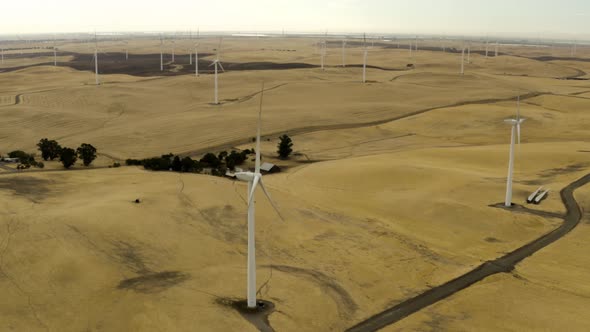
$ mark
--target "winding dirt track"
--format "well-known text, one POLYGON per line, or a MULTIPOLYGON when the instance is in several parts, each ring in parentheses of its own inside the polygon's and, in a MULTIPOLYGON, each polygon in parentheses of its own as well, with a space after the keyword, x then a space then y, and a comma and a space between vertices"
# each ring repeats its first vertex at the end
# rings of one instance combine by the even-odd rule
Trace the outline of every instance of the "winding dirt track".
POLYGON ((564 223, 559 227, 539 238, 495 260, 486 262, 473 270, 461 276, 446 283, 431 289, 413 298, 408 299, 367 319, 348 329, 347 332, 357 332, 376 331, 394 323, 422 309, 446 298, 492 275, 499 273, 506 273, 512 271, 516 264, 566 235, 578 225, 582 217, 582 211, 574 197, 574 191, 590 182, 590 173, 570 184, 561 190, 560 194, 567 211, 564 217, 564 223))

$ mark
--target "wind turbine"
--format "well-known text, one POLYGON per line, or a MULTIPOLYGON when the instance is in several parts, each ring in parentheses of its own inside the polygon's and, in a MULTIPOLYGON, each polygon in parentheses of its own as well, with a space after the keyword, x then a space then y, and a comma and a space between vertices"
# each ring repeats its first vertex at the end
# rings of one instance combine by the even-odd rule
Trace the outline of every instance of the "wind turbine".
POLYGON ((256 142, 256 147, 255 172, 238 172, 235 174, 238 180, 248 182, 248 245, 247 268, 247 307, 252 309, 257 307, 256 298, 256 266, 255 243, 255 193, 258 186, 260 186, 268 200, 281 219, 283 219, 277 207, 272 200, 264 184, 260 170, 261 159, 260 154, 261 117, 264 86, 263 84, 261 93, 256 142))
POLYGON ((225 71, 220 61, 219 56, 222 41, 220 38, 219 48, 218 46, 217 52, 217 56, 216 58, 210 66, 215 66, 214 85, 214 104, 219 104, 218 97, 218 66, 223 71, 225 71))
POLYGON ((520 117, 520 95, 517 100, 517 115, 516 119, 509 119, 503 120, 512 126, 511 131, 511 140, 509 162, 507 181, 507 185, 505 201, 505 206, 509 208, 512 204, 512 183, 514 164, 514 152, 515 138, 517 138, 518 143, 520 147, 520 128, 521 124, 526 120, 520 117))
POLYGON ((469 64, 471 63, 470 58, 470 45, 472 44, 468 43, 467 50, 468 48, 467 63, 469 64))
POLYGON ((55 39, 55 37, 54 35, 53 42, 54 58, 54 66, 57 66, 57 51, 55 39))
POLYGON ((163 71, 164 67, 163 64, 163 43, 162 36, 160 33, 160 71, 163 71))
POLYGON ((465 53, 465 49, 464 45, 462 49, 461 64, 461 72, 460 70, 461 75, 464 75, 464 61, 465 53))
POLYGON ((172 39, 172 63, 174 63, 174 54, 176 50, 176 42, 175 37, 176 39, 176 33, 172 39))
POLYGON ((498 46, 498 41, 496 41, 495 48, 495 57, 498 57, 498 48, 499 44, 498 46))
POLYGON ((342 43, 342 66, 345 67, 346 67, 346 44, 347 44, 346 40, 343 40, 342 43))
POLYGON ((98 67, 98 53, 97 38, 96 31, 95 34, 95 51, 94 55, 95 71, 95 81, 96 85, 98 85, 100 84, 99 80, 98 67))
POLYGON ((326 42, 324 39, 324 41, 320 43, 320 50, 321 66, 321 70, 324 70, 325 59, 326 53, 326 42))
POLYGON ((126 46, 125 55, 125 60, 128 61, 128 42, 126 40, 125 44, 126 46))
POLYGON ((195 73, 196 77, 199 77, 198 60, 198 48, 199 44, 195 44, 195 73))
POLYGON ((367 62, 368 52, 366 44, 366 35, 365 34, 364 39, 363 62, 363 70, 362 79, 362 83, 366 83, 366 68, 367 62))

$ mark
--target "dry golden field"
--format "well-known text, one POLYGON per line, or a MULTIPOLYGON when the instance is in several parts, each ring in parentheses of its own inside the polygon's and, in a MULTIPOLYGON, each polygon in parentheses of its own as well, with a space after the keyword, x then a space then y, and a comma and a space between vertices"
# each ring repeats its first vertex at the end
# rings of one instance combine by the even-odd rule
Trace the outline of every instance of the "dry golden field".
MULTIPOLYGON (((194 174, 149 171, 136 167, 105 168, 114 162, 171 153, 200 157, 206 151, 252 148, 262 81, 265 85, 262 128, 264 160, 276 162, 284 171, 264 178, 285 219, 281 221, 264 198, 257 201, 258 284, 261 297, 277 305, 268 320, 274 331, 342 331, 369 317, 529 243, 560 226, 565 209, 558 191, 587 173, 590 166, 590 81, 563 78, 588 78, 589 62, 568 58, 568 50, 501 46, 500 57, 477 55, 483 45, 472 45, 471 61, 460 76, 460 53, 420 50, 410 58, 407 47, 398 49, 394 40, 370 47, 366 85, 361 83, 362 48, 351 42, 346 51, 347 67, 342 68, 340 40, 328 44, 325 72, 321 70, 316 38, 224 38, 220 60, 224 63, 309 64, 311 68, 231 70, 219 75, 221 105, 213 105, 213 74, 172 74, 168 71, 189 69, 187 51, 197 40, 176 40, 177 62, 170 64, 171 40, 164 44, 167 69, 162 75, 128 75, 123 72, 101 75, 101 85, 95 86, 92 61, 83 71, 67 66, 79 53, 92 54, 94 44, 58 41, 60 66, 53 67, 53 55, 33 56, 43 50, 12 51, 0 70, 0 154, 19 149, 34 153, 39 138, 48 137, 73 148, 84 142, 97 146, 100 156, 91 168, 78 165, 65 172, 57 162, 47 162, 44 170, 16 172, 0 168, 0 331, 253 331, 257 329, 226 303, 246 296, 246 184, 225 178, 194 174), (541 185, 552 190, 542 205, 527 206, 547 214, 518 213, 490 206, 504 200, 510 129, 502 120, 515 116, 518 95, 524 119, 521 146, 516 149, 514 203, 525 205, 525 197, 541 185), (286 133, 293 137, 295 154, 288 161, 276 159, 277 136, 286 133), (552 55, 557 60, 541 61, 532 58, 552 55)), ((587 330, 590 298, 587 236, 590 217, 584 212, 580 225, 569 234, 518 264, 512 273, 498 273, 387 327, 384 331, 466 331, 587 330)), ((102 41, 97 44, 107 62, 129 50, 129 64, 142 55, 157 54, 158 61, 142 60, 139 65, 159 70, 159 40, 136 39, 128 41, 102 41)), ((219 39, 206 37, 198 41, 204 60, 213 60, 219 39)), ((583 211, 590 210, 590 187, 584 186, 574 196, 583 211)), ((590 50, 579 46, 577 58, 588 59, 590 50)), ((419 47, 440 46, 437 41, 423 41, 419 47)), ((447 41, 445 48, 460 47, 460 42, 447 41)))

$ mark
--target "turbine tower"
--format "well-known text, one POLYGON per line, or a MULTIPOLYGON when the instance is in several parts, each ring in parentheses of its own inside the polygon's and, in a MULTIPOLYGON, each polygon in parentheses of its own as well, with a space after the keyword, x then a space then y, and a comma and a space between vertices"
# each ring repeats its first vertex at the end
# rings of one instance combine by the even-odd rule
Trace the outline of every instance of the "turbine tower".
POLYGON ((366 44, 366 35, 364 38, 364 42, 363 59, 363 68, 362 79, 362 83, 366 83, 366 67, 367 63, 368 51, 366 44))
POLYGON ((163 44, 162 35, 160 35, 160 71, 163 71, 164 68, 163 63, 163 44))
POLYGON ((218 46, 217 52, 217 56, 216 58, 210 66, 214 66, 215 67, 214 78, 214 104, 219 104, 218 97, 218 66, 223 72, 225 71, 220 61, 219 56, 222 41, 220 38, 219 48, 218 46))
POLYGON ((342 43, 342 66, 345 67, 346 67, 346 40, 343 40, 342 43))
POLYGON ((198 48, 199 44, 196 44, 195 47, 195 73, 196 77, 199 77, 198 60, 198 48))
POLYGON ((512 183, 514 164, 514 154, 515 138, 517 138, 518 143, 520 147, 520 128, 521 124, 526 120, 520 117, 520 95, 517 101, 517 115, 516 119, 509 119, 503 120, 512 126, 511 131, 511 138, 510 151, 508 172, 507 181, 507 185, 505 201, 505 206, 509 208, 512 204, 512 183))
POLYGON ((498 46, 498 41, 496 41, 495 48, 495 57, 498 57, 498 48, 499 44, 498 46))
POLYGON ((321 41, 320 48, 321 66, 321 70, 324 70, 325 59, 326 53, 326 43, 325 39, 322 43, 321 41))
POLYGON ((99 80, 98 67, 98 51, 97 40, 96 31, 95 34, 95 51, 94 55, 95 69, 95 81, 96 85, 98 85, 100 84, 99 80))
POLYGON ((54 58, 54 66, 57 66, 57 51, 55 39, 55 37, 54 35, 53 42, 54 58))
POLYGON ((258 186, 260 186, 270 203, 281 219, 283 219, 278 209, 272 200, 263 182, 260 170, 261 163, 260 148, 261 122, 262 103, 263 99, 264 86, 263 84, 261 95, 257 129, 256 144, 255 172, 238 172, 234 175, 241 181, 248 182, 248 241, 247 276, 247 304, 248 308, 256 308, 256 266, 255 243, 255 193, 258 186))
POLYGON ((465 53, 465 49, 463 46, 462 50, 461 63, 461 67, 460 74, 463 75, 464 75, 464 61, 465 53))

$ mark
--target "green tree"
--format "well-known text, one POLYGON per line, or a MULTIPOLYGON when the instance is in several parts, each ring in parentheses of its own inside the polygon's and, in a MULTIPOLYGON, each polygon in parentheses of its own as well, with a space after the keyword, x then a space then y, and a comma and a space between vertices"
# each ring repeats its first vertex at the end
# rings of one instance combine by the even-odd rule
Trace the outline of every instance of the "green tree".
POLYGON ((40 151, 41 151, 42 157, 45 161, 49 160, 53 160, 59 156, 61 148, 57 141, 53 140, 49 140, 46 138, 42 138, 37 145, 40 151))
POLYGON ((278 145, 278 149, 277 152, 279 155, 280 159, 285 159, 289 157, 293 150, 292 149, 293 144, 291 138, 287 135, 286 134, 279 137, 280 141, 278 145))
POLYGON ((61 151, 60 156, 60 160, 65 168, 67 169, 74 165, 77 160, 77 155, 75 150, 70 148, 64 147, 61 151))
POLYGON ((83 143, 77 150, 77 154, 80 159, 82 159, 84 166, 89 166, 92 162, 97 157, 96 152, 97 152, 96 148, 89 144, 83 143))
POLYGON ((171 166, 172 170, 176 172, 180 172, 182 169, 182 163, 179 156, 175 156, 173 159, 171 166))

